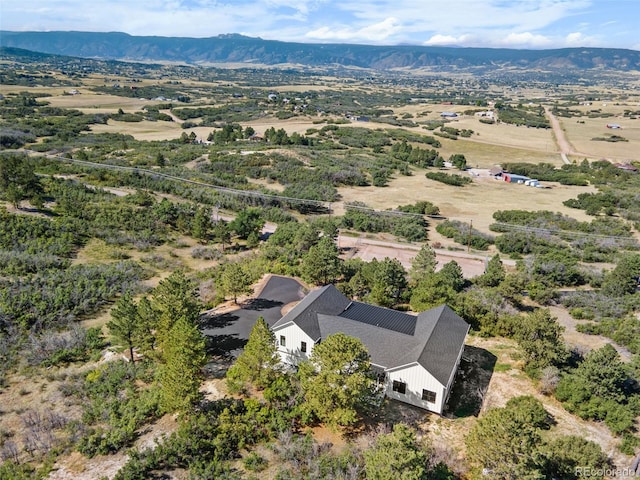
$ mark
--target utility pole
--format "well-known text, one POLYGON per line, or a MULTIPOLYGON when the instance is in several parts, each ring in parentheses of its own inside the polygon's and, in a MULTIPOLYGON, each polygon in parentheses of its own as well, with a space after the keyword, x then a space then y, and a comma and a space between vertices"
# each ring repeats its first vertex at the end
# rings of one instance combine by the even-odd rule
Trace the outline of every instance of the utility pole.
POLYGON ((467 242, 467 253, 471 252, 470 251, 471 240, 472 232, 472 220, 470 220, 469 227, 467 242))

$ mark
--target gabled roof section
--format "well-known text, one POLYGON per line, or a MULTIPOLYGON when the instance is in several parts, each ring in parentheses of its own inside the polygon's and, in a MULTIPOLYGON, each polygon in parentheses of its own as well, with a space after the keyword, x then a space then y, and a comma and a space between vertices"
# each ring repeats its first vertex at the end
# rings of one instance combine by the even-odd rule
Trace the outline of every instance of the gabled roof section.
POLYGON ((444 305, 424 312, 419 315, 420 320, 433 325, 431 332, 418 359, 418 363, 428 370, 442 385, 447 386, 452 373, 456 366, 458 355, 468 333, 469 325, 448 306, 444 305))
POLYGON ((338 315, 352 302, 340 292, 332 285, 328 285, 319 289, 312 291, 284 316, 273 325, 272 329, 276 330, 279 327, 291 322, 293 322, 301 328, 309 337, 315 340, 321 338, 321 332, 318 323, 318 313, 330 315, 338 315))
POLYGON ((354 301, 339 315, 340 317, 355 320, 362 323, 409 335, 414 335, 416 324, 416 317, 399 311, 388 309, 354 301))

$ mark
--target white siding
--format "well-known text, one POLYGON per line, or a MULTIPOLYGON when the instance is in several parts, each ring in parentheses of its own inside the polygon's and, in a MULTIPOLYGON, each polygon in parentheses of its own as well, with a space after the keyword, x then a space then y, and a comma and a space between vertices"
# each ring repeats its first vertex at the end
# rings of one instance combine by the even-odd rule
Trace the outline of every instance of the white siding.
POLYGON ((426 370, 421 366, 417 364, 411 364, 405 367, 387 371, 387 383, 385 392, 388 397, 423 408, 436 413, 442 414, 447 394, 445 387, 439 382, 426 370), (434 403, 432 403, 422 400, 423 389, 436 393, 436 398, 434 403), (406 390, 405 394, 393 391, 393 382, 394 380, 406 383, 406 390))
POLYGON ((314 345, 314 341, 307 335, 296 325, 292 323, 284 326, 274 331, 277 345, 277 350, 281 358, 281 362, 296 366, 302 359, 308 359, 314 345), (306 343, 307 349, 306 353, 301 352, 302 341, 306 343), (285 345, 281 346, 281 336, 285 336, 285 345))

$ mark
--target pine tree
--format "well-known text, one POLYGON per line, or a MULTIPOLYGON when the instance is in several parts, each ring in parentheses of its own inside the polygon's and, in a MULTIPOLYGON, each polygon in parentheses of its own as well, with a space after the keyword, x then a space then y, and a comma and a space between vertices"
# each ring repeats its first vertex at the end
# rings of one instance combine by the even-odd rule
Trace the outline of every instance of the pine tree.
POLYGON ((337 333, 329 336, 313 348, 309 361, 302 362, 299 366, 299 375, 305 400, 304 408, 331 427, 342 425, 353 425, 358 419, 357 408, 363 404, 372 395, 373 381, 369 376, 370 370, 370 358, 367 350, 360 340, 342 333, 337 333))
POLYGON ((484 274, 477 278, 476 283, 482 286, 491 287, 497 287, 505 279, 506 275, 500 256, 497 253, 488 263, 484 274))
POLYGON ((411 280, 414 284, 418 282, 426 276, 434 273, 437 265, 436 253, 430 245, 424 244, 412 262, 409 274, 411 280))
POLYGON ((206 243, 209 233, 211 227, 210 212, 208 208, 202 207, 197 209, 193 219, 191 231, 193 237, 201 241, 201 243, 206 243))
POLYGON ((243 351, 237 359, 235 363, 227 372, 227 382, 231 390, 237 391, 241 389, 247 382, 252 384, 259 389, 263 389, 269 386, 275 377, 276 368, 279 363, 274 334, 269 328, 263 317, 259 317, 250 333, 248 341, 243 351))
POLYGON ((166 349, 166 342, 168 333, 176 322, 180 319, 186 319, 195 323, 200 313, 201 305, 197 297, 197 292, 194 283, 187 278, 181 270, 173 273, 167 278, 162 280, 153 292, 152 304, 153 310, 157 311, 159 316, 156 333, 158 345, 163 353, 166 349))
POLYGON ((221 283, 222 289, 226 295, 232 295, 235 304, 237 304, 237 297, 242 294, 250 293, 251 280, 248 274, 244 270, 241 264, 236 262, 237 263, 230 263, 226 265, 220 279, 221 283))
POLYGON ((140 327, 140 317, 138 313, 138 309, 130 294, 126 292, 123 296, 119 297, 111 311, 111 319, 107 324, 110 333, 117 341, 122 343, 128 348, 130 356, 132 362, 134 362, 134 347, 138 338, 138 331, 140 327))
POLYGON ((325 285, 335 280, 339 273, 340 269, 340 262, 338 249, 333 240, 327 237, 322 237, 318 243, 309 249, 308 253, 303 257, 302 269, 304 276, 313 283, 325 285))
POLYGON ((202 369, 206 362, 205 340, 194 321, 186 317, 179 317, 167 334, 163 352, 164 363, 160 366, 159 375, 161 386, 161 405, 165 412, 177 411, 182 412, 187 412, 195 405, 200 398, 199 389, 202 377, 202 369))

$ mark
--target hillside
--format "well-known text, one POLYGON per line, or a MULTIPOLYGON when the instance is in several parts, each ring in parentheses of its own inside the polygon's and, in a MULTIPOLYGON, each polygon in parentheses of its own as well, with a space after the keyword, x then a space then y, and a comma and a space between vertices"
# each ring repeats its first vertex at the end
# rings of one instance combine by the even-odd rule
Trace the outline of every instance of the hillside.
POLYGON ((92 32, 20 32, 0 31, 2 47, 16 47, 40 52, 89 58, 118 59, 141 61, 171 61, 198 64, 216 63, 281 64, 299 64, 311 66, 337 65, 382 70, 402 68, 427 69, 436 71, 469 70, 479 71, 500 68, 556 70, 588 69, 625 71, 640 70, 640 52, 632 50, 603 48, 574 48, 547 50, 526 50, 413 46, 380 46, 345 44, 313 44, 282 42, 229 34, 206 38, 135 36, 117 32, 104 33, 92 32))

